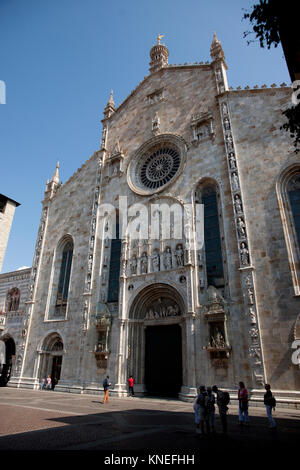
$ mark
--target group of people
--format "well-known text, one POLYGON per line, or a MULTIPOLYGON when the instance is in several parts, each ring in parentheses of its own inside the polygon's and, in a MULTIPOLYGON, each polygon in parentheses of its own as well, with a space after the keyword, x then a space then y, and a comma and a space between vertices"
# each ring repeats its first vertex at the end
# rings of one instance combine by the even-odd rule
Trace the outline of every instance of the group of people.
MULTIPOLYGON (((109 381, 109 376, 107 376, 104 380, 103 382, 104 396, 102 403, 102 404, 110 402, 109 401, 109 389, 111 385, 111 384, 109 381)), ((128 377, 128 382, 129 396, 133 397, 134 395, 134 379, 132 375, 130 375, 129 379, 128 377)))
POLYGON ((54 390, 55 386, 57 382, 56 378, 54 376, 52 379, 50 375, 47 376, 43 377, 41 380, 40 389, 43 390, 45 389, 50 390, 54 390))
MULTIPOLYGON (((203 385, 200 385, 197 397, 195 398, 193 406, 195 415, 196 433, 203 434, 215 432, 215 404, 217 404, 221 422, 223 434, 227 434, 227 419, 228 405, 230 402, 230 394, 226 391, 219 390, 216 385, 207 388, 203 385)), ((238 397, 239 409, 239 425, 249 425, 249 416, 248 412, 249 400, 249 395, 244 383, 239 381, 238 397)), ((272 410, 275 409, 276 401, 272 394, 270 384, 265 385, 264 403, 266 410, 270 428, 275 428, 276 424, 272 415, 272 410)))

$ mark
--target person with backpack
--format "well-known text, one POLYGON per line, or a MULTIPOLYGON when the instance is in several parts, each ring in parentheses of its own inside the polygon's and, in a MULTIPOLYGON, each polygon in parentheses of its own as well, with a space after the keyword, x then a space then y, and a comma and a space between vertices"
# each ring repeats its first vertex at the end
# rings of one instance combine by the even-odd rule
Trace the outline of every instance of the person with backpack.
POLYGON ((239 424, 242 425, 244 424, 247 425, 249 424, 248 405, 248 392, 246 388, 244 383, 241 380, 239 383, 238 397, 239 405, 239 424))
POLYGON ((199 407, 198 403, 197 403, 200 392, 200 389, 197 389, 198 393, 194 400, 193 406, 194 412, 195 421, 196 429, 196 433, 199 434, 200 434, 199 419, 199 407))
POLYGON ((103 383, 104 395, 103 402, 101 403, 108 403, 109 401, 109 388, 111 384, 109 381, 109 376, 108 376, 104 379, 103 383))
POLYGON ((212 388, 212 390, 217 396, 217 403, 219 411, 219 413, 221 421, 223 434, 226 435, 227 433, 227 417, 228 405, 230 401, 230 396, 228 392, 219 390, 217 386, 215 384, 212 388))
POLYGON ((264 395, 264 403, 266 407, 267 416, 269 420, 270 428, 276 428, 276 424, 274 419, 273 418, 272 413, 272 409, 275 410, 276 403, 276 399, 274 398, 272 393, 271 391, 271 387, 269 384, 265 384, 265 388, 266 392, 264 395))
POLYGON ((214 424, 215 418, 215 397, 213 393, 212 394, 212 389, 211 387, 207 387, 207 397, 206 402, 207 416, 207 420, 209 428, 213 433, 215 432, 215 428, 214 424))

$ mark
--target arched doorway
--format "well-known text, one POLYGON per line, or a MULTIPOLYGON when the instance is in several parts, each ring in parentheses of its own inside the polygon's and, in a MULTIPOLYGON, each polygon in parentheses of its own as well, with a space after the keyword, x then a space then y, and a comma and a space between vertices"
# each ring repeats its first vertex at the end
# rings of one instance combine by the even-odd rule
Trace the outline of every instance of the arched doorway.
POLYGON ((61 336, 57 333, 52 333, 47 336, 43 342, 41 353, 39 374, 39 378, 46 377, 49 375, 51 376, 52 384, 52 390, 59 381, 61 376, 61 371, 64 349, 63 342, 61 336))
POLYGON ((177 397, 183 384, 183 341, 185 325, 183 319, 185 309, 182 297, 176 289, 166 284, 161 283, 148 286, 139 293, 131 306, 128 325, 128 343, 127 374, 135 377, 136 391, 150 396, 177 397))
POLYGON ((1 354, 4 358, 4 360, 0 367, 1 367, 0 384, 0 386, 6 386, 10 379, 13 362, 16 352, 16 347, 13 338, 7 335, 7 336, 2 337, 0 341, 3 341, 5 345, 5 354, 1 354))

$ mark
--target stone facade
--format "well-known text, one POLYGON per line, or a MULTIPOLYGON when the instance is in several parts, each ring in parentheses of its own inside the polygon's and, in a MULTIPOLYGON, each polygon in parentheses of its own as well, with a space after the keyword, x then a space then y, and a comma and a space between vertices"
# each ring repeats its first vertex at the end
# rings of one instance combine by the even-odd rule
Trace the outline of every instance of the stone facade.
MULTIPOLYGON (((15 371, 9 385, 37 388, 42 376, 51 372, 54 362, 59 365, 58 389, 76 392, 99 393, 105 375, 110 375, 113 394, 127 395, 127 378, 131 373, 135 376, 137 393, 149 393, 154 373, 149 364, 155 349, 155 327, 165 327, 166 339, 179 331, 173 357, 176 364, 180 398, 187 400, 193 398, 200 383, 213 384, 233 390, 242 379, 257 397, 262 393, 264 383, 269 382, 296 403, 300 383, 298 366, 291 362, 292 346, 298 312, 299 294, 295 288, 298 279, 292 276, 280 203, 279 176, 290 166, 299 163, 288 136, 278 129, 283 121, 282 112, 289 104, 291 89, 286 86, 256 89, 232 90, 228 88, 225 58, 220 42, 214 37, 211 50, 212 63, 173 66, 168 64, 168 49, 159 43, 151 49, 150 73, 116 109, 112 93, 105 108, 100 149, 63 185, 59 183, 58 166, 52 179, 47 183, 31 276, 25 319, 24 359, 21 370, 15 371), (192 223, 181 238, 162 237, 163 223, 158 221, 159 235, 154 240, 147 237, 147 226, 136 222, 137 240, 127 230, 121 241, 119 287, 118 299, 111 299, 111 268, 117 250, 108 234, 115 218, 108 209, 113 206, 119 211, 120 225, 134 225, 138 205, 151 211, 153 205, 164 204, 190 208, 192 223), (193 230, 196 208, 207 188, 214 188, 217 202, 223 275, 221 284, 209 285, 205 247, 194 251, 188 242, 197 236, 193 230), (67 300, 63 310, 57 310, 60 270, 66 243, 73 247, 67 300), (122 207, 125 200, 128 208, 128 224, 124 222, 122 207)), ((176 230, 174 219, 170 230, 176 230)), ((175 366, 170 358, 169 367, 175 366)))

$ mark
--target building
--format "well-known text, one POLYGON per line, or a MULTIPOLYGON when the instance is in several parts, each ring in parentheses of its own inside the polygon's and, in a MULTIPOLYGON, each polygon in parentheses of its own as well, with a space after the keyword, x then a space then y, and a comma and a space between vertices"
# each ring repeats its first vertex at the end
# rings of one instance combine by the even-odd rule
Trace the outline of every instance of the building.
POLYGON ((4 195, 0 194, 0 229, 1 227, 0 234, 0 271, 1 271, 3 263, 7 245, 10 232, 16 207, 18 207, 20 204, 4 195))
POLYGON ((267 381, 283 399, 299 405, 299 365, 292 360, 294 340, 299 339, 299 244, 300 240, 299 203, 300 161, 288 136, 279 129, 283 121, 282 112, 288 105, 292 89, 284 84, 234 90, 228 87, 224 51, 215 35, 211 47, 211 62, 179 65, 168 65, 169 51, 160 38, 150 51, 150 73, 117 108, 112 93, 104 110, 101 146, 64 185, 59 183, 59 165, 46 185, 22 328, 23 336, 15 351, 21 365, 13 369, 9 385, 19 387, 38 388, 42 376, 49 374, 58 381, 56 389, 81 393, 100 393, 104 376, 109 375, 112 383, 112 393, 122 396, 127 395, 127 380, 130 374, 134 375, 136 393, 192 399, 200 383, 213 384, 232 390, 243 380, 259 400, 267 381))

